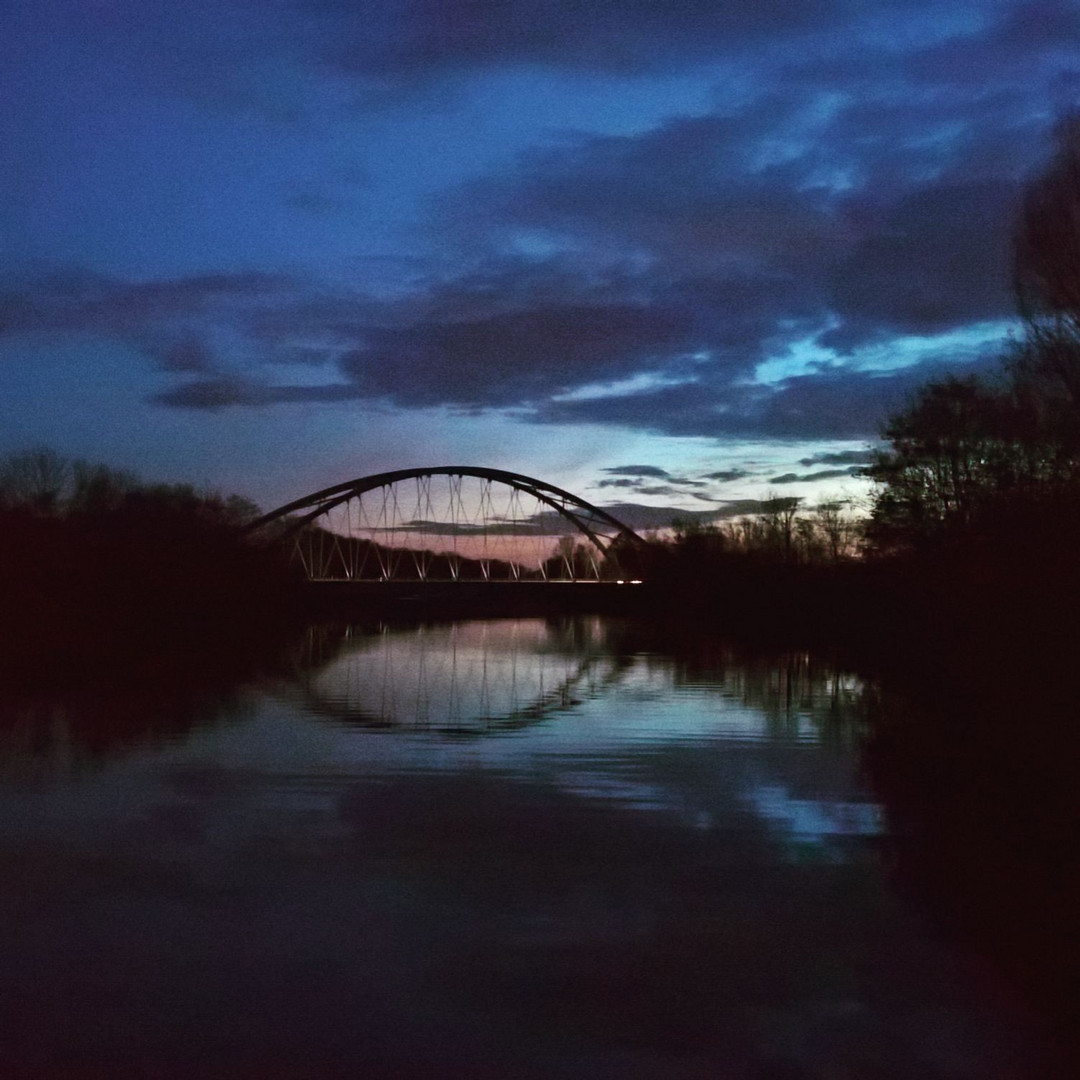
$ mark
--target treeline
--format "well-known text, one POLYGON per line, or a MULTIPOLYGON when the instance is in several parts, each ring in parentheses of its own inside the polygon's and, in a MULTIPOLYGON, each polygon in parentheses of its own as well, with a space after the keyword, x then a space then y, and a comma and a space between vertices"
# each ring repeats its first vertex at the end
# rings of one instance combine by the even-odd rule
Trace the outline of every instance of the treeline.
POLYGON ((231 620, 238 611, 262 612, 274 604, 291 578, 277 551, 250 543, 243 528, 258 509, 244 498, 194 490, 191 486, 144 483, 132 474, 64 457, 43 447, 0 460, 0 596, 4 597, 0 629, 6 657, 23 652, 31 643, 54 642, 66 634, 100 638, 137 632, 162 637, 187 625, 208 627, 231 620))
POLYGON ((865 529, 863 520, 853 509, 849 500, 835 500, 823 502, 812 508, 802 507, 800 499, 792 497, 768 497, 760 513, 717 524, 703 524, 697 521, 676 519, 673 523, 672 547, 677 556, 690 559, 709 558, 742 562, 779 563, 806 565, 832 564, 859 555, 862 550, 865 529))
POLYGON ((873 550, 888 553, 999 547, 1013 555, 1074 546, 1080 515, 1080 118, 1073 116, 1060 124, 1056 153, 1046 171, 1026 188, 1014 232, 1014 287, 1024 335, 1011 345, 994 379, 952 377, 926 385, 909 408, 889 421, 885 434, 892 447, 878 456, 867 472, 880 486, 867 531, 873 550))
POLYGON ((1014 228, 1013 275, 1022 334, 1006 345, 998 370, 987 378, 953 376, 927 383, 906 409, 889 420, 884 432, 888 447, 875 453, 864 474, 876 482, 868 516, 859 517, 837 502, 807 512, 793 499, 771 499, 764 514, 711 528, 675 522, 675 536, 661 562, 661 575, 681 577, 684 585, 747 574, 764 565, 783 575, 794 565, 815 569, 847 565, 840 588, 857 592, 869 581, 880 595, 864 594, 865 603, 892 600, 883 594, 907 593, 906 606, 977 607, 986 600, 1005 601, 1019 609, 1045 597, 1056 610, 1060 595, 1080 589, 1080 562, 1075 555, 1080 526, 1080 116, 1069 116, 1058 125, 1056 152, 1046 169, 1024 191, 1014 228))

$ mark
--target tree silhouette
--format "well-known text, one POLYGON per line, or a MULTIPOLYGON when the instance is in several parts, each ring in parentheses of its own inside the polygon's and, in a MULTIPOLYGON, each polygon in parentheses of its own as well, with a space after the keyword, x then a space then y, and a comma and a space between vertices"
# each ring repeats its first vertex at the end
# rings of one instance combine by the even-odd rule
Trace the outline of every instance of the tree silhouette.
POLYGON ((1027 414, 1029 441, 1041 443, 1045 460, 1059 478, 1077 481, 1076 462, 1080 455, 1080 113, 1071 113, 1060 121, 1056 133, 1056 150, 1046 170, 1026 187, 1014 234, 1014 280, 1018 307, 1025 324, 1025 338, 1009 364, 1016 398, 1027 414))
POLYGON ((1080 326, 1080 113, 1069 113, 1059 123, 1056 130, 1056 150, 1048 166, 1025 190, 1014 234, 1014 262, 1015 290, 1021 315, 1031 324, 1062 324, 1074 334, 1080 326))
POLYGON ((881 484, 872 512, 871 537, 879 547, 895 549, 1004 529, 1017 533, 1016 518, 1022 514, 1044 531, 1080 516, 1080 114, 1067 115, 1057 126, 1055 152, 1045 170, 1027 185, 1014 228, 1014 280, 1017 305, 1025 326, 1024 338, 1006 358, 999 381, 989 383, 972 377, 943 379, 923 386, 910 407, 890 420, 884 432, 892 449, 879 454, 867 473, 881 484))

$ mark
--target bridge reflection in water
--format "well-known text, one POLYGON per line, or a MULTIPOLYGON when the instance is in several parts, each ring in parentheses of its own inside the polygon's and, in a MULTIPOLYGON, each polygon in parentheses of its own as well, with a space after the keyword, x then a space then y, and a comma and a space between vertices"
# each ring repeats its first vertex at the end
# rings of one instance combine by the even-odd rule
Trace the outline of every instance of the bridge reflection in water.
POLYGON ((601 619, 578 619, 567 625, 534 619, 504 619, 396 629, 385 625, 375 634, 346 629, 334 640, 314 631, 309 643, 310 657, 297 687, 304 708, 317 716, 347 726, 371 728, 405 727, 455 734, 481 734, 522 728, 605 692, 628 668, 628 662, 605 651, 603 623, 601 619))

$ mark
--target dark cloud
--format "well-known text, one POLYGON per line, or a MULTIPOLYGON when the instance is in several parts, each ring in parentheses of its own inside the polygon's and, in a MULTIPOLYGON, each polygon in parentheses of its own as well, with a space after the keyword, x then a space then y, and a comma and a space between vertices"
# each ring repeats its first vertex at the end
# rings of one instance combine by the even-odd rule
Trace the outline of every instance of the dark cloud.
POLYGON ((623 465, 604 469, 603 471, 613 475, 624 476, 647 477, 662 479, 670 479, 670 475, 666 470, 656 466, 646 465, 623 465))
POLYGON ((1013 80, 1029 83, 1040 69, 1075 63, 1077 47, 1080 43, 1080 11, 1073 0, 1028 0, 1028 2, 1003 4, 980 33, 955 36, 918 52, 908 60, 908 70, 911 76, 964 90, 974 87, 981 89, 1013 80))
POLYGON ((472 0, 466 8, 439 0, 363 2, 355 0, 302 0, 302 8, 317 22, 326 42, 326 59, 365 82, 412 85, 467 71, 527 65, 625 74, 667 70, 674 64, 711 62, 778 36, 827 32, 847 10, 846 4, 824 0, 811 4, 782 0, 766 5, 717 3, 713 0, 689 0, 673 5, 662 0, 625 0, 616 8, 583 0, 472 0))
POLYGON ((773 512, 795 506, 802 501, 798 498, 782 497, 767 500, 747 499, 724 501, 721 505, 705 510, 689 510, 672 507, 658 507, 634 503, 607 504, 604 509, 635 531, 670 528, 676 522, 708 525, 740 517, 773 512))
MULTIPOLYGON (((2 295, 0 306, 7 332, 105 334, 141 348, 166 372, 203 377, 162 391, 153 400, 164 406, 198 409, 382 399, 401 406, 449 405, 459 408, 515 408, 540 423, 608 423, 678 435, 781 437, 868 437, 936 367, 924 365, 882 375, 835 367, 763 387, 747 380, 747 367, 714 359, 701 329, 709 322, 689 304, 651 301, 617 302, 611 295, 632 293, 626 280, 614 278, 600 285, 551 267, 518 280, 511 261, 482 277, 474 276, 391 302, 330 293, 270 275, 211 275, 134 284, 85 274, 56 277, 2 295), (579 387, 638 375, 643 371, 683 381, 616 396, 561 396, 579 387), (274 385, 274 366, 296 364, 331 366, 324 384, 274 385), (470 314, 450 318, 453 307, 470 314), (213 343, 217 334, 228 348, 213 343)), ((674 486, 701 487, 706 481, 672 474, 656 466, 630 465, 608 471, 611 476, 650 477, 674 486)))
POLYGON ((607 479, 599 481, 595 486, 599 488, 638 488, 645 482, 640 479, 634 479, 622 478, 620 479, 607 479))
POLYGON ((705 524, 718 520, 724 515, 724 511, 715 509, 695 511, 669 507, 658 507, 632 503, 607 504, 604 509, 630 528, 640 532, 652 529, 666 529, 671 527, 676 520, 693 521, 705 524))
POLYGON ((21 287, 10 287, 0 295, 0 325, 6 334, 42 330, 82 330, 111 329, 118 323, 118 313, 123 313, 130 305, 133 286, 87 271, 71 271, 35 279, 21 287))
MULTIPOLYGON (((907 406, 917 391, 927 380, 941 377, 955 368, 941 361, 919 364, 889 373, 836 370, 789 379, 780 385, 771 395, 754 403, 745 418, 758 432, 776 437, 835 438, 878 437, 886 417, 907 406)), ((958 365, 964 371, 986 370, 996 362, 988 359, 985 363, 958 365)))
MULTIPOLYGON (((672 117, 628 134, 563 133, 436 198, 422 224, 439 260, 419 265, 393 299, 376 299, 265 274, 212 274, 134 283, 88 274, 52 277, 0 294, 0 332, 109 336, 140 349, 170 376, 186 379, 154 397, 160 405, 196 409, 373 399, 406 408, 515 409, 538 422, 615 424, 677 436, 793 438, 870 438, 920 383, 950 361, 981 369, 987 358, 962 354, 882 374, 842 366, 856 349, 907 335, 931 335, 1009 316, 1008 233, 1018 182, 1044 151, 1051 86, 1075 86, 1080 28, 1076 6, 1060 2, 978 4, 942 28, 913 3, 675 4, 637 0, 612 8, 581 0, 477 0, 465 9, 437 1, 292 0, 268 18, 262 5, 228 4, 223 35, 207 33, 219 6, 198 0, 183 11, 135 18, 131 0, 119 0, 99 25, 82 15, 89 50, 111 58, 122 41, 138 78, 201 81, 241 93, 245 72, 226 74, 238 51, 232 32, 250 25, 260 61, 288 58, 282 72, 328 64, 356 86, 401 93, 480 71, 522 66, 665 75, 738 56, 746 79, 710 112, 672 117), (757 363, 793 357, 806 341, 835 350, 837 363, 766 386, 753 382, 757 363), (325 384, 274 385, 275 369, 295 363, 328 367, 325 384), (654 389, 601 397, 595 387, 637 377, 651 379, 654 389), (161 57, 161 25, 177 36, 176 57, 161 57)), ((331 212, 373 178, 330 171, 277 185, 304 212, 331 212)), ((705 482, 657 471, 608 473, 690 489, 705 482)), ((705 479, 731 483, 747 474, 730 469, 705 479)), ((858 465, 824 458, 803 465, 858 465)))
MULTIPOLYGON (((583 266, 595 259, 606 273, 635 261, 645 268, 621 278, 618 287, 650 304, 675 305, 694 329, 685 340, 699 350, 701 380, 716 390, 808 338, 844 354, 903 335, 931 335, 1012 316, 1008 262, 1012 213, 1020 178, 1042 146, 1045 122, 1015 90, 977 107, 954 99, 897 94, 870 96, 817 116, 797 93, 764 96, 738 113, 674 119, 638 136, 579 136, 558 147, 524 155, 511 173, 471 184, 443 207, 444 216, 473 244, 509 244, 518 233, 546 238, 554 247, 574 251, 583 266), (763 134, 791 150, 763 169, 763 134)), ((663 375, 683 375, 689 370, 684 353, 657 369, 663 375)), ((597 407, 632 413, 632 402, 597 407)))
POLYGON ((799 459, 799 463, 805 466, 810 466, 822 464, 827 465, 860 465, 872 463, 875 453, 870 449, 865 450, 851 450, 828 452, 823 452, 799 459))
POLYGON ((606 260, 651 258, 650 281, 689 291, 700 310, 704 299, 725 314, 724 325, 745 312, 753 328, 762 306, 769 318, 780 312, 789 317, 815 313, 820 302, 819 290, 805 272, 846 251, 848 231, 829 192, 805 187, 806 173, 816 168, 816 159, 783 169, 760 169, 763 132, 798 134, 806 104, 796 94, 766 97, 735 114, 676 118, 636 136, 578 136, 554 148, 521 155, 514 172, 467 185, 444 209, 457 235, 486 235, 498 243, 526 229, 606 260))
MULTIPOLYGON (((774 51, 780 43, 798 47, 827 42, 844 29, 852 33, 851 5, 840 0, 776 0, 769 4, 718 3, 713 0, 622 0, 617 7, 585 0, 471 0, 466 4, 434 0, 288 0, 270 5, 260 0, 188 0, 178 5, 148 5, 140 0, 110 0, 110 4, 70 4, 46 23, 51 33, 69 47, 61 52, 71 73, 89 82, 118 84, 130 93, 186 97, 211 114, 241 113, 278 123, 308 120, 327 105, 312 88, 331 79, 353 91, 339 94, 339 109, 404 110, 421 103, 429 108, 466 95, 475 76, 516 69, 623 77, 667 74, 675 70, 743 61, 748 49, 774 51)), ((10 16, 5 27, 14 49, 36 23, 31 16, 10 16)))
MULTIPOLYGON (((685 487, 702 487, 707 486, 706 482, 671 475, 668 471, 657 466, 645 465, 623 465, 604 469, 603 471, 612 475, 664 480, 673 485, 685 487)), ((598 486, 602 487, 611 486, 640 486, 641 479, 634 481, 601 481, 598 486)), ((670 493, 664 490, 664 494, 670 493)), ((658 492, 646 492, 653 494, 658 492)))
MULTIPOLYGON (((666 435, 719 437, 769 437, 781 439, 876 438, 888 416, 906 406, 924 381, 944 375, 951 368, 940 363, 925 363, 886 374, 839 369, 791 378, 775 386, 750 386, 697 384, 663 388, 640 394, 575 401, 552 402, 537 411, 535 419, 548 423, 601 423, 643 429, 666 435)), ((963 370, 979 370, 979 364, 964 364, 963 370)))
POLYGON ((153 403, 170 407, 200 410, 215 410, 231 406, 263 406, 287 403, 327 403, 356 400, 362 397, 356 387, 348 384, 304 385, 270 385, 242 378, 216 377, 190 382, 153 396, 153 403))
MULTIPOLYGON (((429 0, 291 0, 271 5, 255 0, 187 0, 181 5, 148 5, 138 0, 113 0, 108 4, 70 4, 48 24, 52 34, 78 44, 67 59, 80 77, 117 80, 129 91, 186 96, 207 111, 252 113, 279 123, 307 119, 320 104, 311 89, 329 78, 351 84, 353 95, 340 95, 344 107, 388 110, 464 96, 476 76, 513 70, 629 78, 722 67, 744 76, 752 57, 759 77, 779 79, 801 59, 838 78, 837 54, 867 54, 888 70, 903 62, 908 79, 981 90, 1008 73, 1031 74, 1031 56, 1061 56, 1076 39, 1076 12, 1068 0, 989 2, 968 8, 961 23, 911 0, 885 0, 858 5, 842 0, 778 0, 765 4, 686 0, 623 0, 616 6, 582 0, 471 0, 466 4, 429 0), (937 22, 952 33, 933 32, 937 22)), ((27 17, 8 19, 8 34, 16 48, 35 21, 27 17)))
POLYGON ((678 297, 695 313, 702 343, 714 362, 752 364, 802 337, 824 334, 821 342, 843 350, 896 333, 929 334, 1012 314, 1008 264, 1009 236, 1018 183, 1041 149, 1046 125, 1017 94, 978 110, 950 100, 912 105, 902 97, 845 105, 821 120, 797 93, 764 97, 737 114, 674 119, 639 136, 582 136, 562 146, 525 155, 510 174, 470 184, 443 212, 459 232, 500 245, 522 231, 580 251, 580 257, 649 261, 637 285, 655 296, 678 297), (762 169, 763 134, 792 148, 781 162, 762 169))
MULTIPOLYGON (((775 387, 691 386, 668 387, 645 393, 569 401, 547 401, 520 415, 543 424, 584 423, 612 424, 670 435, 723 438, 729 436, 789 439, 875 437, 887 417, 907 404, 925 380, 943 375, 948 369, 936 364, 923 364, 886 375, 840 370, 790 379, 775 387)), ((312 403, 372 399, 372 389, 354 380, 320 385, 274 385, 243 378, 215 377, 191 382, 155 396, 155 403, 173 407, 216 409, 234 405, 261 406, 293 402, 312 403)), ((627 478, 635 488, 646 478, 666 480, 671 492, 690 486, 703 487, 706 482, 668 475, 656 476, 653 471, 627 478)), ((407 403, 446 402, 450 394, 442 393, 426 398, 422 393, 408 396, 407 403)), ((600 480, 599 486, 625 486, 614 480, 600 480)))
POLYGON ((787 473, 770 478, 768 483, 775 484, 784 484, 800 482, 810 482, 859 475, 862 470, 858 467, 853 466, 845 469, 825 470, 807 474, 787 473))
POLYGON ((732 482, 743 479, 750 475, 747 471, 739 469, 732 470, 723 470, 707 474, 706 473, 705 480, 712 480, 723 483, 732 482))
POLYGON ((185 330, 177 340, 177 327, 186 321, 211 318, 232 322, 239 313, 259 305, 284 300, 291 286, 287 277, 262 273, 212 274, 139 282, 131 282, 78 269, 29 279, 0 293, 0 333, 94 334, 147 343, 158 340, 158 350, 162 358, 191 343, 192 335, 185 330))
MULTIPOLYGON (((888 416, 905 406, 924 382, 951 370, 939 364, 922 364, 885 375, 841 369, 789 379, 776 386, 684 385, 635 394, 564 401, 539 400, 533 409, 521 412, 522 417, 543 424, 586 423, 611 424, 669 435, 721 438, 731 436, 787 439, 876 437, 888 416)), ((199 380, 162 393, 153 399, 161 405, 189 408, 220 408, 231 405, 265 406, 291 402, 335 402, 387 396, 393 383, 384 380, 384 394, 355 379, 321 385, 269 385, 264 382, 226 377, 199 380)), ((410 394, 401 392, 393 400, 412 405, 468 401, 469 372, 465 382, 448 388, 429 383, 410 394)), ((664 480, 672 489, 705 486, 705 481, 673 476, 656 467, 645 466, 624 479, 641 481, 646 478, 664 480)), ((625 486, 612 480, 600 480, 599 486, 625 486)), ((710 478, 721 479, 730 473, 721 473, 710 478)), ((965 371, 979 366, 967 364, 965 371)))
POLYGON ((195 338, 186 338, 167 348, 162 358, 162 366, 165 371, 180 373, 210 373, 214 367, 212 352, 205 343, 195 338))
POLYGON ((160 404, 180 408, 213 411, 229 406, 263 404, 267 401, 266 395, 257 387, 239 380, 216 378, 197 381, 182 385, 159 395, 154 400, 160 404))
POLYGON ((1000 182, 929 185, 904 195, 836 266, 832 276, 832 308, 843 320, 840 328, 822 336, 822 343, 844 348, 891 333, 932 334, 974 321, 1006 317, 1014 310, 1007 262, 1016 186, 1000 182))
POLYGON ((365 344, 342 358, 341 368, 362 395, 411 406, 439 404, 508 406, 539 401, 591 381, 612 379, 664 366, 671 354, 691 347, 688 320, 682 312, 659 306, 612 304, 604 306, 547 306, 471 320, 422 322, 402 327, 372 327, 365 332, 365 344))

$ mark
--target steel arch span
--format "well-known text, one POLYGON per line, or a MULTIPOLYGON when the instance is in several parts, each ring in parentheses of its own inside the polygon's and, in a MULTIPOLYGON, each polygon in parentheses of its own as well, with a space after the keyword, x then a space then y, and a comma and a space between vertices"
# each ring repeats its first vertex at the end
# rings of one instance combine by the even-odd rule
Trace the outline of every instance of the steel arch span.
POLYGON ((310 580, 513 581, 592 581, 634 578, 644 540, 612 515, 565 490, 523 474, 475 466, 440 466, 380 473, 339 483, 288 503, 254 521, 248 528, 288 541, 310 580))

